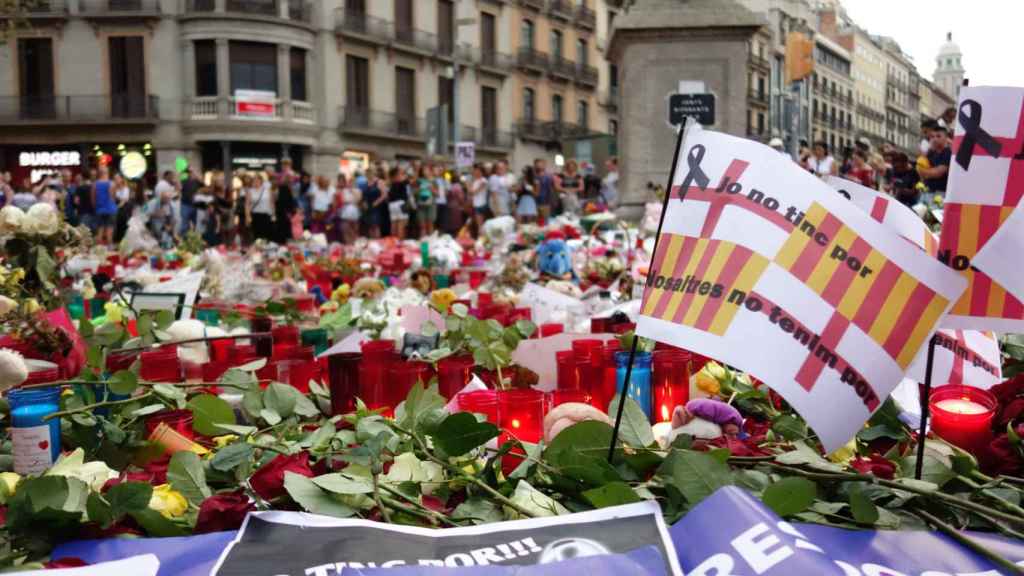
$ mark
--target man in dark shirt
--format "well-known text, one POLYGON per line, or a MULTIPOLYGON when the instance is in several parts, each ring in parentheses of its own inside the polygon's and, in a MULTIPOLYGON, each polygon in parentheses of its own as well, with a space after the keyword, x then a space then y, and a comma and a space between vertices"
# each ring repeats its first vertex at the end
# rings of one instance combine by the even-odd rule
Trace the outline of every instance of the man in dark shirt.
POLYGON ((918 172, 925 184, 932 193, 944 194, 947 186, 949 170, 952 154, 949 141, 949 132, 945 127, 939 126, 933 130, 930 141, 930 147, 927 153, 928 167, 919 167, 918 172))
POLYGON ((193 168, 189 168, 186 180, 181 183, 180 206, 180 234, 184 234, 189 229, 194 227, 196 223, 196 211, 194 198, 202 186, 202 182, 193 168))
POLYGON ((95 234, 96 226, 94 207, 92 201, 92 179, 96 173, 93 169, 88 177, 80 174, 76 178, 75 194, 76 204, 76 210, 79 222, 95 234))

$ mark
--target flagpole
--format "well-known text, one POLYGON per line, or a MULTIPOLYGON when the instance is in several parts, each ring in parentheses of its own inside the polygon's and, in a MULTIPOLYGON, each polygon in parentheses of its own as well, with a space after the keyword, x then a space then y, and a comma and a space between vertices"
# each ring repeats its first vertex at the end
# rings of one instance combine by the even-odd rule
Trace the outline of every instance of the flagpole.
MULTIPOLYGON (((652 266, 656 254, 668 205, 671 195, 676 169, 679 159, 684 136, 689 119, 685 116, 679 128, 667 185, 665 189, 663 203, 656 234, 654 247, 651 257, 652 266)), ((622 389, 619 395, 619 401, 607 461, 612 462, 623 415, 625 402, 630 383, 632 371, 640 337, 634 334, 622 389)), ((680 190, 680 200, 685 196, 685 190, 680 190)), ((653 268, 648 269, 648 280, 653 272, 653 268)))
POLYGON ((930 411, 930 396, 932 385, 932 375, 936 343, 937 343, 937 332, 929 341, 928 347, 924 388, 920 398, 921 416, 919 429, 915 471, 915 479, 920 480, 922 476, 923 468, 925 445, 925 439, 927 432, 927 427, 930 411))

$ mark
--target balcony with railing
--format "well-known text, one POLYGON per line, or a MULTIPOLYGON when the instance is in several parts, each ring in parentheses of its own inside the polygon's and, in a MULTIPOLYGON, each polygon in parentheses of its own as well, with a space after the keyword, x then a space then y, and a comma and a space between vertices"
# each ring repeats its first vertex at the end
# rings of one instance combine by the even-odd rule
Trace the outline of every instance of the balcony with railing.
POLYGON ((576 8, 575 24, 580 27, 585 29, 592 30, 596 29, 596 12, 592 9, 581 3, 576 8))
MULTIPOLYGON (((15 19, 39 20, 67 18, 68 13, 67 0, 17 0, 13 1, 7 0, 10 5, 0 13, 0 21, 15 19)), ((1 1, 0 6, 5 5, 1 1)))
POLYGON ((750 52, 748 55, 750 65, 763 71, 768 72, 771 70, 769 61, 764 57, 754 53, 750 52))
POLYGON ((36 97, 14 96, 0 97, 0 124, 13 124, 24 125, 39 124, 86 123, 155 124, 159 119, 159 100, 157 96, 117 94, 113 95, 61 95, 36 97))
POLYGON ((611 112, 616 112, 618 109, 620 104, 619 87, 612 84, 607 92, 601 93, 599 97, 599 103, 611 112))
POLYGON ((561 56, 552 54, 549 58, 548 74, 554 78, 570 81, 575 77, 575 67, 573 62, 561 56))
POLYGON ((524 7, 529 8, 540 11, 544 8, 545 0, 518 0, 519 5, 524 7))
POLYGON ((421 141, 425 141, 425 121, 411 116, 406 116, 388 112, 359 108, 339 107, 339 130, 343 133, 352 133, 385 138, 394 138, 421 141))
POLYGON ((337 34, 353 39, 357 39, 368 43, 385 44, 389 42, 392 36, 392 23, 386 20, 368 15, 363 12, 340 9, 335 13, 336 19, 335 26, 337 34))
POLYGON ((103 19, 158 19, 161 15, 160 0, 82 0, 79 5, 79 10, 83 17, 94 20, 103 19))
POLYGON ((577 63, 574 67, 574 80, 578 85, 589 88, 596 88, 598 83, 599 77, 597 67, 582 63, 577 63))
POLYGON ((515 124, 515 130, 518 136, 523 139, 544 142, 556 142, 564 138, 586 135, 587 131, 584 127, 574 124, 558 121, 544 121, 522 119, 515 124))
POLYGON ((192 98, 186 102, 185 116, 187 120, 199 122, 208 121, 237 121, 244 122, 265 121, 311 125, 316 122, 316 109, 311 103, 303 101, 276 99, 271 101, 272 107, 264 112, 244 112, 239 109, 239 101, 233 97, 204 96, 192 98))
POLYGON ((769 97, 765 90, 752 89, 748 92, 748 98, 750 102, 763 106, 767 106, 769 102, 769 97))
POLYGON ((547 70, 549 61, 547 54, 528 47, 521 47, 517 56, 517 63, 519 67, 535 71, 542 72, 547 70))
POLYGON ((474 141, 480 148, 503 150, 508 150, 514 147, 514 136, 511 132, 503 131, 492 128, 482 128, 474 141))
POLYGON ((478 49, 473 56, 473 60, 480 69, 493 74, 507 75, 516 65, 516 58, 509 54, 503 53, 493 50, 478 49))
POLYGON ((569 21, 573 19, 573 5, 567 0, 548 0, 548 12, 551 17, 560 18, 569 21))
MULTIPOLYGON (((308 0, 225 0, 223 13, 233 16, 250 16, 262 19, 270 18, 302 23, 308 25, 312 22, 312 6, 308 0), (282 19, 282 6, 287 8, 282 19)), ((186 16, 207 16, 219 13, 216 0, 186 0, 185 7, 186 16)))

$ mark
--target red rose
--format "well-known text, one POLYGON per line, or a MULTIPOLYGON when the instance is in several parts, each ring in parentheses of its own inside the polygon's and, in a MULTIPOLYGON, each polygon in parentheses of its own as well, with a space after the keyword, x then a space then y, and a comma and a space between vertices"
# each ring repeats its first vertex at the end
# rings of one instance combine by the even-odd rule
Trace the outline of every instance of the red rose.
POLYGON ((308 463, 309 455, 305 451, 294 455, 279 455, 257 470, 249 479, 250 486, 259 496, 266 500, 270 500, 284 494, 284 476, 287 471, 309 477, 315 476, 308 463))
POLYGON ((849 464, 861 474, 870 474, 883 479, 893 479, 896 471, 896 464, 877 454, 872 454, 868 460, 857 456, 849 464))
MULTIPOLYGON (((1015 446, 1010 442, 1008 434, 1003 434, 998 436, 987 446, 977 454, 979 465, 986 474, 1017 476, 1024 474, 1024 452, 1019 446, 1015 446)), ((1024 423, 1016 427, 1017 436, 1024 435, 1024 423)))
POLYGON ((229 493, 217 494, 207 498, 202 502, 199 511, 194 533, 198 534, 238 529, 249 511, 255 510, 255 505, 242 490, 229 493))
POLYGON ((1009 403, 1001 403, 995 423, 999 430, 1005 430, 1007 423, 1014 422, 1024 417, 1024 396, 1012 399, 1009 403))
POLYGON ((52 560, 44 564, 45 569, 75 568, 88 566, 89 564, 77 557, 64 557, 52 560))

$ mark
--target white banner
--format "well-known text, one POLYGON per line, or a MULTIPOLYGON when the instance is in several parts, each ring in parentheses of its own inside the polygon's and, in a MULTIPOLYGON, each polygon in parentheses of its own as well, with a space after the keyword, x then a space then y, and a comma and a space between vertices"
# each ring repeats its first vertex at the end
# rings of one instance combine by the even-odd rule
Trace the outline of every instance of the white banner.
POLYGON ((686 134, 659 245, 652 261, 637 333, 712 357, 753 374, 781 394, 810 423, 828 452, 839 448, 853 436, 898 383, 966 283, 964 279, 844 199, 829 186, 769 148, 753 142, 693 127, 686 134))
POLYGON ((837 191, 877 221, 882 223, 932 256, 937 254, 938 238, 915 212, 902 204, 893 197, 843 178, 835 176, 829 176, 824 180, 837 191))

